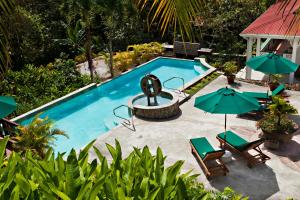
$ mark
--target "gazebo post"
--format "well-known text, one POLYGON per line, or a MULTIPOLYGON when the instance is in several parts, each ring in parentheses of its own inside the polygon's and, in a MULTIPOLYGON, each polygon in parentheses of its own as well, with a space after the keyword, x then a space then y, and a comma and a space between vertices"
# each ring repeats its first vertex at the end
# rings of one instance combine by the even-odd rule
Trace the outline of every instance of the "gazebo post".
POLYGON ((256 47, 256 56, 260 56, 261 54, 261 38, 259 37, 257 38, 256 47))
MULTIPOLYGON (((293 46, 292 55, 292 62, 296 63, 297 51, 299 41, 298 37, 296 40, 296 37, 293 41, 293 45, 291 46, 293 46)), ((290 84, 294 83, 294 72, 292 73, 290 73, 289 78, 289 82, 290 84)))
MULTIPOLYGON (((246 59, 248 61, 252 56, 253 39, 252 37, 248 37, 250 38, 247 38, 247 46, 246 57, 247 55, 246 59)), ((245 78, 247 79, 251 79, 251 72, 252 72, 251 68, 250 68, 246 66, 246 76, 245 78)))

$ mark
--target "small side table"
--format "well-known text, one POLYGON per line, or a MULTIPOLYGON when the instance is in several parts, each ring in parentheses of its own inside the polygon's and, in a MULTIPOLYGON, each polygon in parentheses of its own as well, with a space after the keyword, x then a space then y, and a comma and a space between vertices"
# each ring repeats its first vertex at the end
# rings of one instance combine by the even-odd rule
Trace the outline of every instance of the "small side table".
POLYGON ((231 160, 232 162, 232 153, 229 151, 225 150, 225 154, 222 156, 222 160, 226 163, 230 162, 231 160))
POLYGON ((198 51, 197 49, 198 55, 208 55, 212 54, 213 49, 205 48, 200 48, 198 51))

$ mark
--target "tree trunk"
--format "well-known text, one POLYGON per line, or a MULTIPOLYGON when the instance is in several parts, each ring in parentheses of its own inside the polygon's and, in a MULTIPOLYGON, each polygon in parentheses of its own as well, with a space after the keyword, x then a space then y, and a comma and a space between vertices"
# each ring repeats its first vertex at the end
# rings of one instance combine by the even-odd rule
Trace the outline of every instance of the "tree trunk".
POLYGON ((113 40, 109 39, 109 64, 110 72, 112 79, 114 77, 113 64, 113 54, 112 45, 112 41, 113 40))
POLYGON ((92 55, 91 46, 92 41, 91 40, 91 34, 90 27, 87 27, 86 30, 86 39, 85 50, 86 58, 88 63, 88 67, 90 72, 91 81, 95 80, 94 79, 94 68, 92 55))

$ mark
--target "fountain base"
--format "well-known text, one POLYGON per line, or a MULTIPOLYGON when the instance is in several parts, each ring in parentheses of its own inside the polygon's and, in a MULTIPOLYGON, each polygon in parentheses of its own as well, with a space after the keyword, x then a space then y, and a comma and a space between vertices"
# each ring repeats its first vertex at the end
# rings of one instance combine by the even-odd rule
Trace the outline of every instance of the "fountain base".
POLYGON ((157 103, 152 102, 150 106, 148 106, 146 94, 140 94, 134 97, 129 101, 129 105, 133 110, 134 115, 138 117, 138 118, 149 119, 165 119, 176 116, 180 113, 179 103, 179 99, 177 95, 171 92, 167 91, 162 91, 157 97, 157 103))

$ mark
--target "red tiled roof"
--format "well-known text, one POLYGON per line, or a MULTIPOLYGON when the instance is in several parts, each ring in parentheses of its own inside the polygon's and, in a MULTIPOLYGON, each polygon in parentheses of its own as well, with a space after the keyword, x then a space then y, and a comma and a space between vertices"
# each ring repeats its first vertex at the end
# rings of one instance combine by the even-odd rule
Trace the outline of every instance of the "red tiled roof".
POLYGON ((285 1, 280 1, 274 4, 270 7, 241 33, 242 34, 268 35, 280 35, 287 36, 285 35, 294 36, 300 36, 300 23, 299 17, 295 17, 294 13, 300 6, 300 0, 291 0, 289 4, 287 4, 283 9, 283 2, 285 1), (291 28, 291 23, 296 20, 296 22, 291 28))

